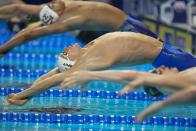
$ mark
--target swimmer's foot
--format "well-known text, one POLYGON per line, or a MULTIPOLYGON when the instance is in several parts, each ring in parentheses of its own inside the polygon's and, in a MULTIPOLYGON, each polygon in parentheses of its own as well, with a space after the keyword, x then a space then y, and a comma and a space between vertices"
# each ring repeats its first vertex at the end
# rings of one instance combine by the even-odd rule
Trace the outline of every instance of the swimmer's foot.
POLYGON ((5 101, 5 104, 8 105, 23 105, 30 99, 17 99, 16 95, 17 96, 16 94, 10 94, 5 101))

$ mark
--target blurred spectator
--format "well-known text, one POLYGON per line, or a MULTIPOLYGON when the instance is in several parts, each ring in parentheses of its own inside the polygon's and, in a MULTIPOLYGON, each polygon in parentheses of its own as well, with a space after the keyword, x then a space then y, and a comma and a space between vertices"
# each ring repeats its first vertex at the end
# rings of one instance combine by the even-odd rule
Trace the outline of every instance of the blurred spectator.
POLYGON ((188 1, 186 0, 177 0, 173 2, 174 14, 174 16, 172 22, 175 23, 187 23, 187 7, 188 1))
POLYGON ((187 3, 188 5, 188 0, 169 0, 167 1, 162 4, 161 5, 161 21, 165 22, 169 24, 174 23, 187 24, 188 20, 188 8, 187 3))

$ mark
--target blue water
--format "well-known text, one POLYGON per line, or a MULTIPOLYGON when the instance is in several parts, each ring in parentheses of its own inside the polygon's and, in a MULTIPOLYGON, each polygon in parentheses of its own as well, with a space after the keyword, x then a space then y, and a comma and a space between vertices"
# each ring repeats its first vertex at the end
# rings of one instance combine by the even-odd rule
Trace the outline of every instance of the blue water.
MULTIPOLYGON (((16 113, 25 112, 29 112, 40 113, 35 111, 30 111, 28 110, 43 108, 62 108, 62 107, 66 108, 70 108, 74 109, 73 111, 62 113, 65 114, 82 115, 110 115, 135 116, 141 111, 148 107, 153 102, 145 101, 132 100, 116 99, 102 99, 98 98, 78 97, 36 97, 34 98, 25 105, 23 106, 10 106, 12 107, 3 106, 3 101, 4 97, 0 97, 0 100, 2 104, 0 104, 1 108, 0 107, 1 112, 18 112, 16 113), (76 110, 78 109, 79 111, 76 110)), ((179 107, 168 108, 163 111, 156 114, 156 116, 175 117, 185 117, 194 118, 196 117, 196 113, 195 106, 177 106, 179 107)))
MULTIPOLYGON (((75 43, 79 43, 82 47, 83 45, 80 41, 76 40, 74 36, 67 34, 60 34, 56 35, 52 35, 36 39, 26 44, 16 48, 9 53, 4 57, 0 59, 0 88, 27 88, 31 85, 34 80, 43 74, 55 67, 56 63, 57 54, 61 52, 64 47, 75 43)), ((34 109, 51 108, 70 108, 74 110, 68 112, 64 112, 64 114, 98 115, 135 116, 141 111, 149 106, 153 102, 151 101, 116 99, 90 98, 91 97, 36 97, 29 101, 26 105, 22 106, 5 106, 4 103, 5 96, 0 96, 0 112, 14 112, 18 113, 29 112, 39 113, 34 109)), ((19 131, 33 131, 37 130, 41 131, 48 130, 85 130, 157 130, 170 131, 177 130, 175 131, 184 130, 196 130, 195 128, 189 127, 167 126, 148 125, 126 124, 128 125, 120 124, 59 124, 33 123, 11 122, 0 122, 0 131, 6 131, 10 130, 19 131)), ((173 107, 160 112, 155 116, 177 117, 196 118, 196 110, 194 105, 187 106, 173 107)), ((116 91, 121 90, 124 85, 120 84, 100 81, 92 81, 84 90, 116 91)), ((6 28, 6 24, 0 21, 0 44, 2 44, 6 41, 13 36, 6 28)), ((124 69, 146 71, 152 69, 152 65, 142 65, 140 66, 131 67, 123 68, 117 68, 121 70, 124 69)), ((59 89, 59 87, 57 86, 52 89, 59 89)))
POLYGON ((196 128, 184 127, 180 127, 164 126, 160 126, 154 125, 156 126, 144 125, 122 125, 124 124, 118 125, 113 125, 95 124, 52 124, 34 123, 29 123, 11 122, 13 123, 7 122, 2 122, 0 126, 1 131, 22 131, 20 130, 27 131, 57 131, 55 130, 62 131, 78 131, 76 130, 83 131, 98 131, 99 130, 104 131, 113 130, 120 131, 118 130, 143 131, 194 131, 195 129, 196 128))

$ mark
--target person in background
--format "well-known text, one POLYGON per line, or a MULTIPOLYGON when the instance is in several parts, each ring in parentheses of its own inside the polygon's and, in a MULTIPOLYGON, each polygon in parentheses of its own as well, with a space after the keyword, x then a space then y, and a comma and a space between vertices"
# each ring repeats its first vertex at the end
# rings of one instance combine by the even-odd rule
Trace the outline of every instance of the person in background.
POLYGON ((187 8, 188 0, 175 0, 173 3, 174 12, 174 16, 172 22, 173 23, 180 23, 187 24, 187 20, 188 20, 187 16, 188 16, 187 12, 187 8))
POLYGON ((101 2, 71 1, 54 0, 52 3, 41 5, 35 5, 17 4, 5 6, 0 9, 0 17, 9 17, 15 15, 21 14, 22 13, 30 15, 36 15, 40 17, 41 24, 36 26, 36 27, 24 29, 18 33, 12 38, 4 44, 0 46, 0 56, 2 56, 13 48, 35 38, 46 35, 51 34, 64 32, 76 30, 93 31, 101 31, 99 30, 106 31, 136 31, 153 37, 159 39, 157 35, 148 29, 142 22, 135 19, 129 16, 119 9, 107 4, 101 2))

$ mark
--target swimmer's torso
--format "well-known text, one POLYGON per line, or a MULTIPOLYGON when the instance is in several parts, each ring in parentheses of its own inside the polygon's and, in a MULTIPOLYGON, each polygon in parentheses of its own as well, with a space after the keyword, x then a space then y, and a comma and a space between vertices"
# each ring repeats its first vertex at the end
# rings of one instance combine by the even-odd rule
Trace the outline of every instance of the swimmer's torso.
POLYGON ((93 54, 96 58, 97 57, 111 56, 107 58, 116 59, 115 63, 119 63, 118 64, 114 64, 114 66, 120 66, 135 65, 140 64, 145 62, 146 63, 153 61, 162 49, 162 43, 159 41, 153 38, 138 33, 126 32, 121 33, 117 32, 114 33, 109 33, 101 37, 94 41, 95 44, 90 48, 88 52, 90 52, 91 56, 89 54, 89 58, 93 58, 92 56, 93 54))
POLYGON ((119 28, 123 23, 127 17, 127 15, 122 11, 110 5, 99 2, 93 2, 75 1, 64 1, 65 3, 66 8, 62 15, 60 19, 60 21, 63 21, 74 16, 81 16, 85 19, 82 27, 84 27, 83 31, 84 30, 89 30, 84 28, 87 27, 92 29, 90 30, 95 30, 100 29, 101 26, 103 31, 103 29, 108 30, 118 30, 114 28, 119 28))

